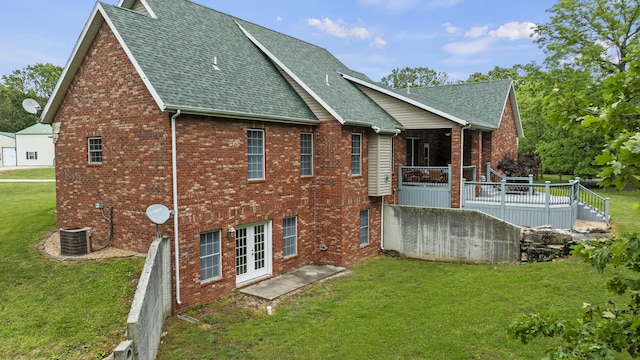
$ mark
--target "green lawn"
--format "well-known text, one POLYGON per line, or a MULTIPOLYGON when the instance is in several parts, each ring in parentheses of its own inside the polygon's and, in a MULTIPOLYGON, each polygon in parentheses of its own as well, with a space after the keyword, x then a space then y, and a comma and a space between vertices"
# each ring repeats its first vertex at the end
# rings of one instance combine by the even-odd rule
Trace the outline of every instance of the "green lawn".
POLYGON ((0 172, 0 179, 55 179, 55 172, 54 168, 35 168, 37 169, 22 170, 18 170, 4 171, 0 172))
MULTIPOLYGON (((47 233, 53 231, 56 225, 55 208, 55 183, 0 183, 0 262, 0 359, 100 359, 109 354, 119 342, 125 339, 126 320, 138 277, 143 265, 143 259, 118 259, 90 262, 62 262, 51 260, 40 253, 37 246, 47 233)), ((0 178, 53 178, 53 169, 35 169, 1 174, 0 178)))
POLYGON ((591 272, 587 265, 576 260, 512 265, 477 265, 445 264, 381 256, 353 268, 350 275, 316 284, 308 291, 287 298, 275 308, 275 314, 269 317, 263 307, 260 312, 240 309, 232 297, 189 311, 189 315, 198 318, 200 322, 193 324, 172 317, 164 329, 169 333, 160 349, 159 359, 414 359, 538 359, 549 346, 553 345, 553 339, 540 340, 526 346, 506 337, 506 326, 520 314, 543 310, 574 319, 580 312, 583 302, 603 303, 611 296, 604 291, 605 276, 591 272))

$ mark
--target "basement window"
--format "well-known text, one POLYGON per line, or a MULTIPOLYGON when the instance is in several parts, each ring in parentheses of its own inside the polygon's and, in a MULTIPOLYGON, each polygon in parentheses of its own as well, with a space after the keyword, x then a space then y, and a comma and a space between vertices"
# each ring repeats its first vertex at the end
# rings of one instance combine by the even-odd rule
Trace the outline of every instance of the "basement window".
POLYGON ((286 258, 297 254, 297 217, 293 217, 285 218, 283 221, 283 256, 286 258))
POLYGON ((200 233, 200 280, 203 282, 221 277, 221 238, 220 231, 213 231, 213 232, 200 233))
POLYGON ((369 211, 370 210, 366 209, 360 211, 360 245, 363 246, 369 244, 369 211))

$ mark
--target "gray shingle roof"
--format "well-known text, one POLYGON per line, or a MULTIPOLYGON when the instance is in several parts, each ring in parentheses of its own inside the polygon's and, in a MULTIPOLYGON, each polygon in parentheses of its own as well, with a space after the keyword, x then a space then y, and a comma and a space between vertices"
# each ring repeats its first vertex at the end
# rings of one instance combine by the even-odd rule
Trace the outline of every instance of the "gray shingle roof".
MULTIPOLYGON (((146 0, 151 16, 121 7, 99 2, 93 16, 87 24, 58 85, 43 112, 43 120, 49 124, 53 118, 104 17, 122 44, 162 110, 172 112, 179 109, 185 112, 256 119, 314 123, 319 120, 281 71, 283 71, 342 123, 360 126, 369 126, 391 132, 403 126, 342 74, 356 78, 368 84, 375 84, 367 76, 349 69, 325 49, 263 27, 208 8, 187 0, 146 0)), ((506 99, 511 87, 510 82, 488 82, 412 89, 409 95, 404 91, 390 90, 424 106, 427 111, 435 109, 452 121, 471 124, 479 128, 495 129, 499 124, 506 99)), ((121 0, 124 6, 132 6, 136 0, 121 0)))
POLYGON ((167 107, 201 109, 205 111, 217 111, 300 119, 317 120, 311 111, 277 70, 266 59, 262 53, 245 38, 232 17, 188 1, 147 0, 157 19, 125 9, 102 3, 106 14, 158 96, 167 107), (214 59, 217 63, 219 70, 214 70, 214 59))
POLYGON ((239 24, 291 71, 307 86, 316 94, 347 123, 366 123, 390 130, 398 128, 400 124, 368 97, 342 77, 339 73, 350 72, 348 68, 330 53, 327 50, 297 39, 276 32, 254 24, 239 20, 239 24))
POLYGON ((497 129, 500 123, 506 102, 512 87, 512 80, 498 80, 494 81, 480 82, 417 88, 411 88, 410 92, 413 98, 419 99, 426 104, 432 103, 435 108, 465 120, 477 127, 497 129))

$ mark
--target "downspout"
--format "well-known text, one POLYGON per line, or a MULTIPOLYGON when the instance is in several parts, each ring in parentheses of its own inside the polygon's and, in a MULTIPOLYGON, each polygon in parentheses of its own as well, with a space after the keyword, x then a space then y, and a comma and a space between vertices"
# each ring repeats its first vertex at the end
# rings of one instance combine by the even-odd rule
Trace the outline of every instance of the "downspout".
POLYGON ((179 233, 178 202, 177 179, 177 158, 176 135, 176 119, 181 115, 181 111, 179 108, 176 113, 171 118, 172 164, 172 175, 173 197, 173 210, 174 232, 174 243, 175 265, 175 275, 176 297, 176 302, 179 306, 181 304, 180 293, 179 248, 179 233))

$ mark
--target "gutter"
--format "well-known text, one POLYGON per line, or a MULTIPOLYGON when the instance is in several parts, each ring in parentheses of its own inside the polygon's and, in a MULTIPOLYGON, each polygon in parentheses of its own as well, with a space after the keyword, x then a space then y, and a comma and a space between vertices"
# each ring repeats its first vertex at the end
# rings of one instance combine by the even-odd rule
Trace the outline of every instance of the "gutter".
POLYGON ((173 198, 173 210, 174 232, 174 244, 175 266, 175 276, 176 298, 176 302, 179 306, 181 304, 180 293, 179 246, 179 234, 178 201, 177 178, 177 157, 176 134, 176 119, 181 115, 181 111, 179 108, 171 118, 171 138, 172 146, 171 150, 172 154, 172 176, 173 198))
POLYGON ((320 124, 320 121, 316 119, 305 119, 272 115, 256 114, 232 111, 194 107, 179 106, 168 104, 163 107, 163 111, 173 112, 174 111, 179 111, 183 114, 185 114, 229 118, 247 120, 255 120, 280 123, 306 125, 316 125, 320 124))

